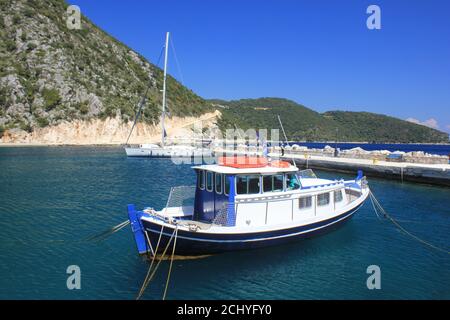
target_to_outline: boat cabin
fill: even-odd
[[[281,192],[287,190],[300,189],[300,184],[296,173],[298,169],[292,165],[287,168],[278,168],[269,166],[257,168],[247,168],[243,169],[230,167],[221,165],[205,165],[194,168],[197,174],[197,178],[194,211],[197,215],[197,219],[201,221],[213,221],[217,215],[227,209],[227,203],[233,203],[236,196],[252,195],[256,195]]]
[[[298,168],[286,162],[263,163],[251,166],[237,166],[225,164],[205,165],[194,167],[197,175],[197,181],[195,189],[194,215],[193,220],[230,226],[244,225],[251,226],[287,222],[297,218],[314,217],[319,214],[329,213],[345,203],[344,198],[344,182],[320,179],[310,170],[299,171]]]

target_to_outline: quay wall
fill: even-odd
[[[356,175],[357,170],[362,170],[366,176],[378,177],[397,180],[402,182],[404,181],[415,182],[438,185],[450,187],[450,165],[428,165],[424,164],[418,165],[417,164],[411,165],[407,163],[390,163],[383,161],[373,162],[347,158],[347,159],[340,158],[336,159],[323,157],[313,157],[307,158],[303,157],[293,157],[288,155],[281,158],[287,161],[294,159],[297,165],[302,168],[310,168],[322,170],[349,173],[353,173]]]
[[[430,184],[450,187],[450,165],[447,157],[435,156],[409,155],[410,159],[404,155],[399,159],[387,159],[386,155],[381,152],[377,154],[372,152],[370,156],[364,153],[353,154],[353,156],[349,153],[340,153],[338,157],[334,157],[334,154],[329,152],[319,152],[315,150],[308,149],[301,152],[285,152],[283,156],[280,152],[269,152],[269,157],[274,159],[279,158],[290,162],[294,159],[297,165],[301,169],[309,168],[329,171],[349,173],[356,176],[357,170],[362,170],[366,176],[378,177],[388,179],[393,179],[401,182],[405,181]],[[216,156],[225,155],[230,156],[234,155],[245,156],[262,156],[262,150],[253,148],[245,149],[241,147],[236,150],[218,149],[215,150]]]

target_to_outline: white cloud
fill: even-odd
[[[413,118],[407,118],[406,121],[414,123],[436,129],[439,129],[439,125],[436,119],[432,118],[429,119],[422,122],[420,120]],[[450,129],[450,125],[446,127]]]
[[[420,124],[420,121],[414,118],[407,118],[406,121],[418,124]]]

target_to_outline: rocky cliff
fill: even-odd
[[[0,137],[4,136],[3,141],[15,141],[15,136],[20,141],[25,140],[31,142],[41,141],[40,135],[50,132],[58,132],[59,128],[89,127],[95,123],[99,126],[115,123],[114,127],[130,127],[135,114],[137,105],[146,87],[150,87],[141,119],[141,128],[151,128],[159,123],[161,104],[162,71],[140,55],[102,31],[85,17],[81,16],[81,29],[69,29],[67,25],[67,3],[62,0],[0,0]],[[214,110],[211,105],[174,79],[168,76],[168,109],[171,118],[195,117]],[[81,139],[86,142],[97,144],[97,140]],[[63,136],[70,140],[64,142],[75,141],[70,136]]]
[[[53,126],[48,126],[44,128],[37,128],[31,132],[27,132],[17,128],[6,131],[1,140],[5,144],[59,145],[63,144],[78,145],[101,144],[103,145],[112,144],[124,144],[128,137],[133,123],[131,121],[126,123],[118,116],[114,118],[82,120],[65,121]],[[166,132],[169,138],[180,138],[185,139],[199,137],[199,130],[195,130],[201,125],[204,128],[213,129],[221,113],[217,111],[212,113],[206,113],[197,117],[175,117],[169,118],[166,122]],[[130,137],[129,144],[153,143],[159,142],[161,138],[161,130],[159,126],[145,123],[137,123]]]

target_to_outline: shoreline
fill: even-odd
[[[47,144],[41,143],[6,143],[0,142],[0,148],[3,147],[61,147],[68,146],[72,147],[76,146],[83,147],[93,146],[98,147],[120,147],[124,145],[123,143],[88,143],[84,144],[58,143],[51,143]],[[340,144],[362,144],[373,145],[371,144],[380,145],[429,145],[450,146],[450,143],[390,143],[380,143],[358,142],[338,142],[337,141],[338,148]],[[288,141],[290,144],[295,143],[302,143],[309,144],[307,143],[322,144],[328,144],[333,147],[337,142],[315,142],[295,141]]]
[[[96,144],[50,144],[30,143],[0,143],[0,148],[10,147],[15,148],[15,147],[19,148],[24,147],[120,147],[124,145],[124,144],[115,143],[107,144],[100,144],[102,143]]]
[[[330,146],[332,146],[336,144],[339,146],[339,144],[353,144],[382,145],[441,145],[450,146],[450,142],[446,143],[432,143],[418,142],[410,143],[390,142],[378,142],[374,143],[370,142],[341,142],[331,141],[321,142],[313,141],[315,142],[309,141],[287,141],[290,143],[302,143],[309,144],[307,143],[324,144],[330,144]]]

